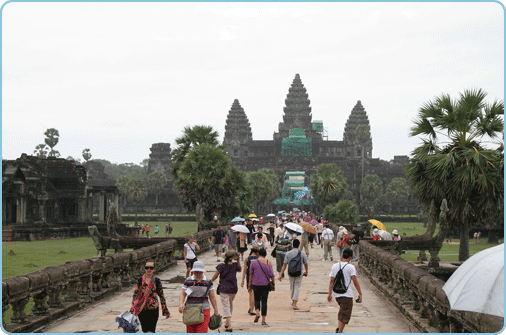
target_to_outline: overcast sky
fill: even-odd
[[[184,127],[198,124],[211,125],[223,137],[226,118],[234,100],[238,98],[250,121],[254,140],[270,140],[282,119],[286,96],[295,74],[299,73],[311,101],[313,120],[323,120],[331,140],[342,140],[345,124],[357,100],[361,100],[370,120],[374,157],[389,160],[396,155],[409,155],[421,139],[409,137],[410,128],[421,104],[444,92],[455,96],[467,88],[481,88],[488,92],[488,101],[504,100],[504,8],[496,3],[211,3],[8,3],[2,10],[2,159],[16,159],[23,153],[32,154],[36,145],[44,142],[44,133],[47,128],[59,129],[60,140],[56,148],[64,158],[69,156],[81,158],[82,149],[89,148],[94,158],[106,159],[114,163],[139,162],[149,157],[151,144],[161,142],[171,143],[173,148]]]

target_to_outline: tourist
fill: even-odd
[[[364,234],[361,230],[361,225],[357,225],[352,228],[352,234],[350,237],[351,250],[353,251],[353,257],[352,261],[359,261],[359,241],[364,238]]]
[[[275,244],[276,256],[276,268],[277,272],[281,274],[283,276],[281,272],[282,267],[284,262],[285,256],[288,251],[292,250],[292,242],[291,238],[283,236],[279,238]]]
[[[325,225],[325,228],[322,233],[321,240],[324,247],[324,256],[323,261],[327,261],[328,256],[330,255],[330,260],[333,261],[332,250],[332,245],[334,242],[334,234],[332,230],[330,229],[328,225]]]
[[[196,241],[195,240],[194,235],[190,235],[188,243],[184,244],[183,252],[184,260],[187,269],[186,272],[186,278],[188,278],[194,263],[195,262],[197,261],[197,258],[195,250],[199,250],[200,252],[200,247]]]
[[[149,237],[150,227],[150,225],[146,224],[145,229],[146,236]]]
[[[297,303],[300,289],[302,281],[302,277],[308,275],[308,268],[307,257],[304,251],[299,250],[300,240],[293,240],[293,249],[286,253],[283,265],[279,277],[279,281],[282,281],[283,275],[286,268],[288,267],[289,269],[288,275],[290,286],[291,307],[295,310],[299,310]],[[302,268],[302,264],[304,264],[305,271],[302,275],[302,271],[297,274],[290,273],[290,266],[289,268],[290,261],[300,254],[299,265],[296,266]]]
[[[355,266],[350,263],[354,252],[350,249],[344,249],[342,257],[344,262],[339,262],[333,265],[329,275],[330,279],[327,298],[328,302],[332,302],[332,297],[334,297],[340,307],[338,315],[338,327],[336,330],[337,333],[342,333],[346,324],[348,324],[352,313],[353,305],[353,293],[351,285],[352,281],[359,295],[357,302],[362,303],[362,292],[356,276],[356,271]],[[344,276],[344,282],[347,287],[346,293],[342,294],[333,292],[334,279],[341,268]]]
[[[173,228],[169,222],[168,229],[169,227],[169,236],[172,236]]]
[[[193,325],[186,325],[187,333],[207,333],[210,319],[210,304],[213,307],[214,315],[219,315],[214,287],[212,281],[207,278],[204,274],[205,270],[203,261],[195,261],[191,270],[192,275],[186,279],[183,285],[179,301],[179,312],[183,313],[185,305],[198,304],[203,303],[202,307],[204,316],[204,320],[202,323]]]
[[[246,227],[248,228],[249,232],[247,235],[248,244],[251,244],[252,240],[252,235],[254,231],[254,227],[253,222],[254,221],[248,220]]]
[[[145,227],[143,223],[141,226],[141,236],[143,236],[145,232]]]
[[[282,222],[281,221],[276,229],[275,227],[274,236],[274,242],[277,242],[278,239],[283,236],[283,226],[284,226]]]
[[[401,239],[402,239],[397,230],[393,230],[392,235],[393,233],[393,240],[396,241],[401,241]]]
[[[239,239],[237,240],[238,246],[238,251],[241,256],[241,260],[244,260],[244,252],[248,250],[247,247],[247,233],[240,232],[239,235]]]
[[[262,235],[262,240],[264,243],[264,248],[268,249],[267,248],[267,247],[269,240],[267,237],[267,236],[263,231],[263,226],[259,225],[257,228],[256,234],[257,233],[261,233]],[[253,237],[255,235],[254,233]]]
[[[259,258],[251,262],[249,271],[250,273],[248,288],[248,292],[254,291],[255,309],[256,315],[254,321],[255,323],[259,321],[260,315],[262,316],[262,325],[267,326],[266,320],[268,295],[270,290],[270,282],[275,286],[274,277],[275,277],[271,262],[265,258],[267,254],[266,249],[259,249]]]
[[[169,235],[169,228],[167,224],[165,226],[165,234],[167,238]]]
[[[157,225],[155,225],[155,236],[158,236],[159,232],[159,226]]]
[[[339,250],[339,257],[341,257],[343,248],[342,245],[343,234],[343,230],[346,229],[342,226],[339,226],[337,235],[336,236],[337,247]]]
[[[315,237],[316,235],[312,233],[309,233],[308,241],[309,241],[311,248],[315,248],[313,246],[314,241],[316,237]]]
[[[305,251],[305,252],[308,257],[309,255],[309,234],[305,229],[301,236],[300,250],[301,249],[302,251],[304,247]]]
[[[231,250],[236,251],[237,249],[237,233],[231,229],[234,225],[234,223],[230,223],[230,227],[227,232],[226,235],[228,239],[229,244],[228,245],[228,250]]]
[[[252,246],[256,246],[260,249],[264,248],[265,250],[266,244],[263,237],[265,237],[263,233],[259,232],[258,232],[254,234],[254,238],[252,241]]]
[[[219,225],[216,230],[215,229],[213,233],[214,243],[214,247],[218,263],[220,260],[220,258],[223,246],[224,240],[224,233],[221,229],[221,225]]]
[[[211,280],[214,282],[218,276],[220,277],[218,286],[216,291],[220,296],[222,304],[222,315],[225,320],[224,326],[226,332],[232,332],[231,320],[233,309],[233,301],[238,291],[237,278],[237,273],[241,271],[241,266],[237,261],[239,257],[238,253],[229,249],[223,256],[225,262],[220,264],[216,267],[216,271]]]
[[[247,287],[249,294],[249,307],[250,305],[248,312],[250,315],[256,315],[256,313],[254,313],[254,296],[253,291],[249,291],[249,285],[248,287],[249,279],[249,275],[250,277],[249,271],[250,265],[252,260],[258,259],[258,253],[260,249],[256,246],[253,246],[250,251],[250,254],[244,262],[244,267],[245,271],[243,273],[241,285],[241,287],[244,287],[245,280],[246,278]]]
[[[276,226],[274,222],[274,221],[271,220],[268,228],[270,236],[270,242],[271,248],[274,244],[274,233]]]
[[[167,307],[165,298],[160,279],[154,276],[155,262],[149,259],[145,264],[145,274],[138,279],[133,295],[132,306],[129,312],[138,317],[143,333],[155,333],[157,323],[159,316],[159,303],[162,308],[162,315],[168,319],[170,317],[170,313]]]
[[[344,228],[342,232],[342,240],[341,238],[342,243],[341,246],[342,246],[342,250],[349,249],[351,248],[349,239],[350,237],[346,228]],[[341,254],[342,256],[342,251]]]

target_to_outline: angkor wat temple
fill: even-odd
[[[372,137],[363,145],[357,141],[355,133],[358,126],[364,125],[370,130],[370,126],[366,110],[359,99],[352,109],[345,126],[342,141],[329,140],[323,127],[323,121],[314,121],[307,91],[302,82],[300,76],[296,73],[286,98],[283,117],[283,122],[279,122],[278,131],[273,133],[273,140],[254,140],[250,124],[246,112],[237,99],[234,100],[226,120],[224,139],[223,143],[227,146],[233,165],[244,171],[256,171],[262,168],[269,168],[275,171],[282,183],[287,171],[304,171],[306,175],[305,185],[309,185],[311,177],[316,171],[318,165],[326,163],[335,163],[341,168],[357,201],[359,197],[359,188],[362,177],[362,147],[364,147],[364,174],[377,174],[383,181],[385,187],[394,177],[404,177],[404,168],[408,160],[408,155],[396,156],[390,165],[380,163],[380,158],[372,158]],[[157,143],[152,145],[149,163],[149,172],[156,171],[166,172],[168,179],[172,179],[169,171],[170,163],[170,143]],[[413,195],[410,199],[413,205]]]

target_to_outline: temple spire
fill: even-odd
[[[247,147],[245,150],[244,146],[247,146],[250,141],[252,141],[252,132],[250,124],[246,114],[240,104],[238,99],[235,99],[228,114],[225,127],[225,131],[223,144],[226,145],[231,156],[240,156],[247,155]]]

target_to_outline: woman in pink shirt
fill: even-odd
[[[267,312],[267,302],[269,291],[269,282],[275,284],[274,279],[275,275],[270,261],[266,259],[267,251],[263,248],[259,250],[259,259],[251,261],[249,272],[250,272],[248,290],[250,293],[252,289],[254,293],[255,306],[256,314],[254,322],[258,322],[260,315],[260,311],[261,309],[262,325],[267,325],[265,320]]]

